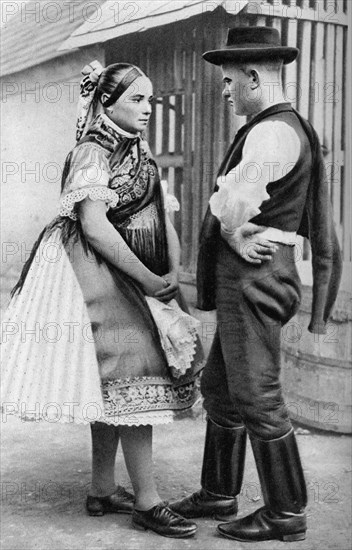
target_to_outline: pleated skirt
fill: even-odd
[[[1,403],[3,415],[15,414],[26,420],[46,420],[50,422],[64,422],[87,423],[98,421],[119,425],[140,425],[166,423],[173,421],[176,413],[192,406],[199,396],[198,383],[199,373],[203,365],[203,355],[199,341],[192,369],[182,378],[173,380],[152,319],[142,299],[119,273],[87,251],[79,240],[63,246],[60,229],[56,229],[42,240],[20,292],[11,301],[3,319],[1,355],[2,365]]]

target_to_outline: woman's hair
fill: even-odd
[[[140,76],[146,76],[144,72],[140,69],[134,65],[126,63],[117,63],[108,66],[104,70],[100,76],[96,92],[96,97],[102,104],[101,98],[103,94],[107,94],[110,96],[116,89],[122,81],[127,74],[133,69],[140,73]],[[128,87],[129,85],[127,81],[125,89],[122,88],[120,96]]]

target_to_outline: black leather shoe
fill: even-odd
[[[231,539],[243,542],[257,542],[271,540],[280,540],[286,542],[291,542],[304,540],[306,535],[306,518],[304,513],[300,514],[280,513],[273,512],[263,507],[251,514],[245,517],[229,523],[220,524],[217,529],[220,534]]]
[[[227,499],[212,495],[203,489],[179,501],[169,504],[170,509],[186,518],[190,518],[211,517],[215,519],[227,521],[232,516],[236,516],[238,509],[237,499],[235,497]]]
[[[119,486],[113,494],[105,497],[97,497],[88,495],[86,501],[86,510],[90,516],[102,516],[106,513],[117,513],[132,514],[134,507],[135,499],[133,495],[125,490],[123,487]]]
[[[197,526],[196,524],[185,519],[171,510],[166,503],[163,502],[146,511],[134,510],[132,516],[132,524],[136,529],[145,530],[149,529],[162,536],[173,538],[185,538],[194,536],[197,530]]]

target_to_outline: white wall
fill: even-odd
[[[3,275],[9,278],[15,278],[29,250],[43,226],[57,214],[62,168],[66,156],[75,143],[75,128],[77,103],[79,90],[80,72],[84,65],[97,58],[104,65],[104,50],[96,46],[78,51],[71,52],[64,56],[13,75],[1,78],[1,194],[2,226],[1,236],[2,246],[1,266]]]

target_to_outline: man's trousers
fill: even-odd
[[[283,399],[280,381],[280,353],[281,329],[293,316],[297,311],[300,303],[300,279],[296,268],[295,247],[278,244],[279,249],[273,256],[273,261],[266,261],[259,265],[248,263],[237,254],[221,239],[216,268],[216,283],[217,329],[208,360],[202,376],[202,391],[205,409],[212,420],[224,427],[233,427],[244,425],[253,436],[260,439],[269,440],[278,438],[288,433],[291,428],[288,412]]]

